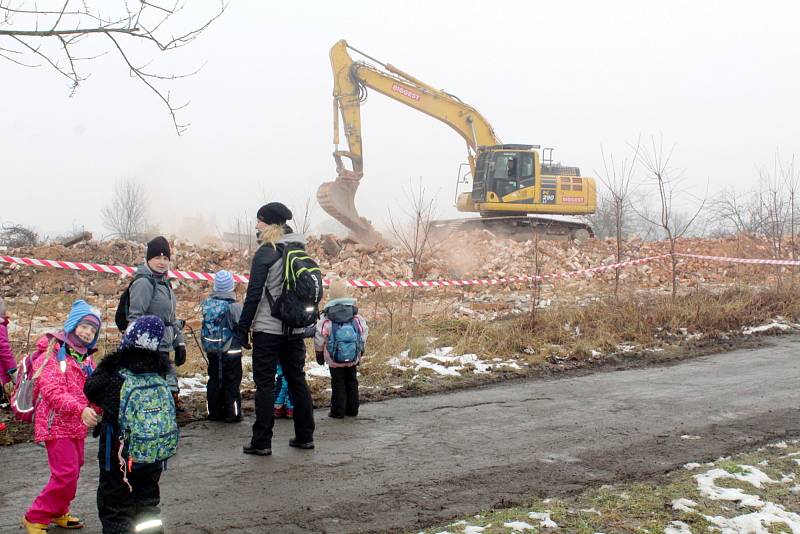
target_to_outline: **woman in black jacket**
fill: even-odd
[[[138,532],[154,533],[163,531],[159,517],[160,490],[159,481],[163,468],[162,463],[141,465],[127,473],[127,484],[120,467],[116,446],[119,442],[119,428],[120,392],[125,379],[119,372],[122,367],[133,373],[158,373],[162,378],[166,376],[170,363],[166,356],[157,350],[164,333],[164,323],[158,316],[148,315],[139,318],[128,327],[118,350],[103,359],[85,385],[84,392],[89,400],[102,408],[102,422],[95,430],[95,437],[99,436],[98,458],[100,467],[100,475],[97,493],[97,506],[104,534]],[[134,530],[138,527],[148,526],[149,528]]]

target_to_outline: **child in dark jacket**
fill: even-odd
[[[236,302],[234,277],[230,272],[223,270],[216,273],[214,279],[214,289],[210,296],[202,302],[203,322],[202,343],[208,359],[207,403],[209,420],[225,420],[228,424],[242,421],[241,407],[242,349],[236,334],[238,327],[238,323],[242,310],[242,305]]]
[[[99,438],[98,457],[100,469],[99,483],[97,491],[97,507],[104,533],[115,533],[144,532],[149,534],[164,532],[159,514],[160,495],[159,482],[163,469],[163,462],[151,464],[137,465],[124,476],[118,454],[119,432],[120,392],[125,379],[120,373],[123,368],[135,374],[156,373],[164,378],[169,370],[170,363],[166,355],[158,350],[165,329],[163,321],[153,314],[140,317],[130,324],[117,351],[104,358],[86,384],[84,390],[87,397],[103,409],[103,419],[99,427]],[[164,408],[174,410],[174,406]]]
[[[318,365],[327,363],[330,371],[332,392],[329,417],[340,419],[346,416],[358,416],[359,404],[357,366],[360,361],[368,334],[367,322],[358,312],[355,298],[350,297],[348,288],[344,282],[337,280],[332,283],[328,291],[330,298],[316,326],[314,345]]]

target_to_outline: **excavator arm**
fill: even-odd
[[[337,176],[335,181],[322,183],[316,196],[323,209],[350,229],[356,239],[366,242],[381,242],[380,235],[368,220],[358,215],[354,201],[356,192],[363,174],[363,150],[362,145],[360,107],[366,96],[367,90],[371,89],[443,122],[457,132],[466,142],[470,167],[474,174],[475,166],[474,155],[479,146],[501,145],[489,122],[476,110],[450,94],[432,87],[389,64],[382,63],[347,45],[346,41],[340,40],[329,50],[334,79],[333,103],[334,119],[334,144],[336,148],[333,155],[336,162]],[[377,66],[362,61],[354,62],[348,51],[349,49],[373,61]],[[347,150],[339,150],[340,116],[347,145]]]

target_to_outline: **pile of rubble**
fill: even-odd
[[[382,246],[370,247],[338,239],[331,235],[309,238],[307,249],[319,262],[327,276],[348,279],[393,280],[422,279],[470,279],[568,272],[616,262],[616,244],[611,240],[589,240],[580,244],[558,241],[521,242],[500,238],[485,230],[456,234],[443,241],[434,243],[413,261],[411,252],[397,247]],[[44,315],[51,309],[62,310],[74,298],[83,297],[99,308],[113,314],[119,295],[131,279],[114,275],[0,264],[0,294],[12,302],[31,304],[42,298],[37,313]],[[122,241],[93,242],[79,242],[73,246],[53,245],[8,250],[3,254],[43,259],[80,261],[118,265],[137,265],[144,257],[144,245]],[[176,269],[207,272],[225,269],[238,273],[248,272],[252,251],[226,247],[221,244],[199,245],[173,239],[173,264]],[[685,287],[734,283],[766,283],[776,274],[775,267],[738,265],[689,259],[680,259],[680,284]],[[680,240],[678,251],[708,255],[770,258],[772,248],[767,240],[746,236],[733,236],[713,239],[697,238]],[[524,284],[460,289],[458,300],[474,303],[472,309],[497,310],[509,308],[522,310],[530,307],[530,289]],[[614,278],[614,271],[549,281],[542,286],[542,303],[551,298],[564,299],[586,298],[608,291],[608,282]],[[668,288],[671,278],[669,262],[661,260],[621,270],[620,277],[626,287],[647,290]],[[180,303],[179,317],[196,316],[196,307],[210,289],[207,282],[173,280]],[[630,239],[623,244],[623,260],[661,255],[669,251],[669,243]],[[424,301],[455,297],[451,289],[446,297],[439,290],[430,290],[419,297]]]

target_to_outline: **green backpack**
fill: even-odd
[[[156,373],[147,373],[135,374],[122,367],[118,373],[125,379],[120,390],[120,403],[119,418],[120,438],[124,445],[123,454],[129,465],[134,464],[150,464],[166,460],[176,453],[179,435],[179,428],[176,421],[175,404],[165,380]]]

